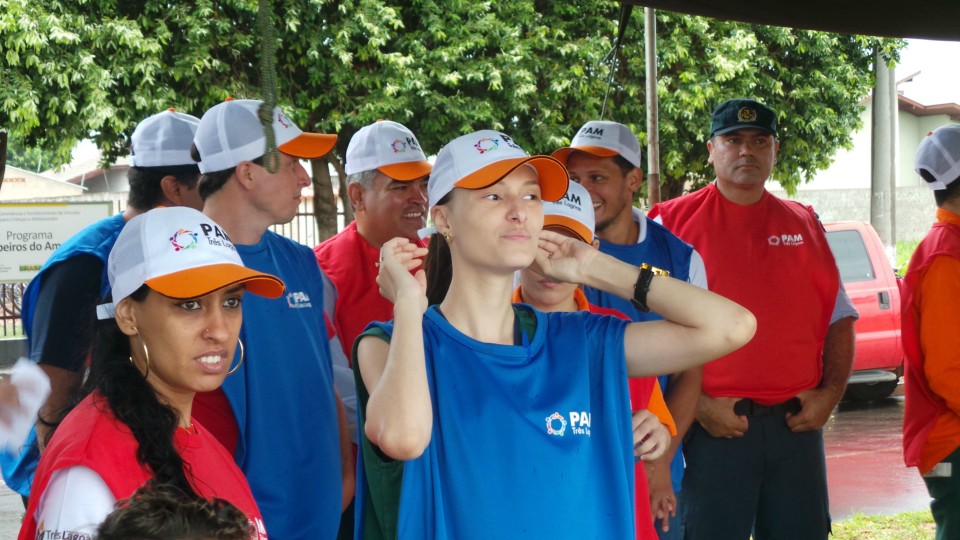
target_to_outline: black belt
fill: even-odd
[[[761,405],[749,399],[742,399],[736,402],[734,406],[734,411],[736,415],[751,416],[757,416],[780,415],[788,413],[795,414],[799,413],[802,408],[799,398],[796,397],[781,403],[770,405]]]

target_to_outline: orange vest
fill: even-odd
[[[911,258],[904,281],[902,308],[902,336],[906,357],[904,380],[905,387],[903,437],[904,459],[907,466],[917,466],[922,474],[927,472],[960,445],[960,440],[950,436],[950,432],[957,432],[960,427],[960,418],[948,408],[941,397],[932,392],[925,375],[925,359],[921,349],[919,309],[915,299],[925,272],[936,257],[947,256],[960,259],[960,224],[944,222],[941,218],[918,246]],[[935,439],[942,440],[942,444],[928,445],[932,433],[937,433],[943,431]],[[938,219],[942,212],[938,210]]]
[[[711,184],[697,192],[659,204],[651,211],[651,215],[660,215],[664,225],[699,252],[709,273],[709,289],[748,308],[757,318],[757,330],[753,339],[741,349],[704,366],[703,391],[709,396],[750,398],[764,405],[780,403],[819,385],[822,373],[822,350],[839,288],[839,273],[821,225],[811,207],[778,198],[765,191],[757,204],[739,205],[724,198],[715,185]]]

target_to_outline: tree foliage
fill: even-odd
[[[603,60],[612,47],[620,5],[612,0],[584,0],[576,3],[529,0],[470,2],[462,0],[275,0],[278,101],[304,129],[334,131],[340,134],[335,160],[343,157],[349,138],[359,127],[381,118],[399,121],[414,130],[428,154],[437,152],[443,143],[470,130],[490,127],[507,131],[531,151],[548,152],[567,143],[581,123],[599,117],[611,69]],[[187,3],[150,0],[0,0],[0,118],[16,141],[49,149],[63,162],[78,139],[93,138],[110,160],[125,153],[132,127],[142,118],[170,106],[198,115],[227,96],[259,97],[257,2],[253,0],[195,0]],[[834,150],[849,145],[851,132],[859,126],[860,102],[871,90],[873,52],[879,47],[893,58],[902,42],[744,24],[659,12],[658,53],[663,197],[675,196],[713,178],[706,161],[705,143],[711,108],[727,97],[749,96],[762,100],[780,112],[782,147],[776,176],[789,190],[828,164]],[[606,109],[606,117],[629,125],[645,140],[643,28],[639,9],[628,28]]]

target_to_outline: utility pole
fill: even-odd
[[[896,241],[894,209],[897,168],[897,128],[898,102],[894,69],[889,67],[879,49],[876,53],[875,64],[876,85],[873,90],[872,113],[872,141],[871,150],[872,156],[871,179],[871,223],[876,230],[889,254],[893,253]]]
[[[650,207],[660,202],[660,167],[659,144],[659,131],[657,67],[656,30],[655,10],[646,6],[645,10],[645,45],[646,97],[648,148],[647,152],[648,164],[647,184],[648,192],[648,203]]]

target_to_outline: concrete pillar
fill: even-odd
[[[890,252],[895,244],[893,209],[894,205],[894,189],[896,180],[897,104],[896,86],[894,69],[888,67],[882,55],[878,52],[875,59],[876,85],[873,90],[872,113],[872,156],[871,179],[871,223],[878,233],[886,249]]]

